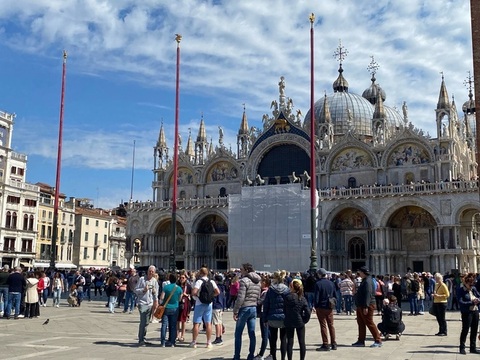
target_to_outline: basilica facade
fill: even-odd
[[[310,111],[304,115],[293,107],[293,99],[286,95],[285,79],[281,77],[278,86],[278,98],[266,104],[271,110],[262,117],[262,128],[249,127],[245,109],[240,121],[235,152],[223,145],[223,130],[219,128],[218,144],[208,143],[203,117],[200,122],[196,138],[189,137],[185,147],[179,146],[177,231],[173,253],[171,232],[173,181],[173,164],[162,125],[158,140],[154,147],[153,196],[151,201],[129,204],[127,229],[131,254],[138,264],[168,268],[170,256],[174,256],[177,268],[197,269],[203,264],[221,270],[238,267],[242,261],[252,262],[256,269],[270,271],[280,268],[302,271],[308,269],[311,244],[307,215],[309,211],[309,178],[315,175],[317,184],[316,239],[318,265],[332,271],[341,271],[367,265],[375,273],[403,273],[408,270],[449,272],[453,270],[478,272],[480,268],[478,225],[480,221],[475,136],[475,109],[471,85],[468,99],[459,111],[454,101],[449,98],[445,81],[442,75],[435,113],[436,133],[431,135],[412,125],[406,102],[400,109],[388,106],[386,92],[375,82],[377,68],[372,60],[370,85],[361,95],[350,92],[341,61],[332,92],[316,102],[314,108],[316,174],[310,174]]]

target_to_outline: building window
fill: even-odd
[[[31,239],[22,239],[22,247],[21,251],[24,252],[32,252],[32,246],[33,240]]]
[[[97,228],[99,226],[99,222],[100,221],[96,220],[95,225]]]
[[[41,238],[45,238],[46,231],[46,227],[47,226],[43,225],[41,227]]]
[[[84,241],[86,241],[87,243],[88,239],[88,232],[85,232]]]
[[[29,220],[28,230],[31,231],[33,231],[34,225],[34,215],[30,215]]]
[[[10,252],[16,251],[15,250],[15,238],[4,237],[4,246],[3,251]]]
[[[43,260],[48,260],[50,259],[51,245],[43,244],[41,244],[40,249],[40,258]]]
[[[9,211],[7,211],[6,215],[6,219],[5,226],[6,228],[10,228],[11,226],[11,217],[12,219],[11,212]]]
[[[93,260],[97,260],[97,252],[94,248],[93,256]]]
[[[102,254],[102,260],[105,261],[106,259],[106,249],[103,249]]]
[[[95,246],[98,246],[99,245],[98,240],[98,233],[95,233],[94,236],[94,242]]]
[[[14,166],[12,166],[11,169],[11,174],[15,175],[16,173],[16,169],[18,169]]]
[[[107,236],[108,235],[104,234],[103,243],[106,244],[107,242]]]
[[[68,238],[69,243],[72,243],[73,241],[73,231],[71,230],[69,230],[69,240]]]
[[[83,259],[87,259],[88,255],[88,248],[86,247],[84,247],[83,255]]]
[[[62,213],[62,223],[65,223],[66,214],[64,213]]]
[[[51,220],[52,220],[53,214],[50,210],[48,214],[48,219]]]
[[[16,204],[20,204],[20,197],[12,196],[13,195],[8,195],[7,198],[7,203]]]
[[[66,241],[65,236],[65,229],[63,229],[62,228],[61,233],[60,241],[63,243]]]
[[[108,222],[105,222],[104,227],[106,230],[108,227]]]
[[[46,217],[46,210],[43,210],[42,213],[42,219],[45,219]]]
[[[23,224],[23,230],[27,230],[28,228],[28,215],[26,214],[24,215]]]
[[[17,174],[23,176],[24,174],[24,169],[22,168],[18,168],[17,170]]]
[[[89,225],[89,220],[87,217],[85,224],[86,222],[86,225]]]
[[[47,238],[50,239],[51,239],[52,235],[52,226],[48,226],[47,229]]]
[[[17,214],[18,213],[14,212],[12,214],[11,226],[12,224],[11,228],[16,229],[17,225]]]
[[[73,221],[73,214],[70,214],[70,223],[74,222]]]
[[[36,200],[29,199],[25,199],[24,203],[26,207],[27,206],[32,207],[36,207]]]
[[[60,260],[63,261],[63,256],[64,248],[63,244],[60,249],[61,249],[60,252]]]

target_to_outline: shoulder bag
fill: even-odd
[[[161,305],[159,304],[155,310],[153,314],[154,317],[158,319],[160,319],[162,318],[166,307],[174,293],[178,285],[175,285],[165,303]]]

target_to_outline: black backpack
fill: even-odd
[[[412,280],[411,283],[410,287],[411,291],[416,293],[417,292],[419,291],[419,284],[417,280]]]
[[[389,311],[390,309],[388,316],[388,323],[391,325],[396,325],[401,323],[401,309],[400,309],[396,306],[389,308]]]
[[[205,304],[209,304],[213,302],[214,298],[214,288],[212,282],[208,280],[201,279],[202,283],[202,285],[200,288],[199,292],[198,297],[201,303]]]

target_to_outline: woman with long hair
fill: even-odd
[[[465,344],[468,332],[470,331],[470,353],[478,353],[476,346],[476,339],[478,330],[479,318],[479,312],[480,294],[475,286],[474,286],[476,278],[475,273],[468,273],[463,279],[462,283],[457,290],[457,297],[460,308],[462,324],[462,328],[460,336],[460,343],[459,350],[460,354],[466,354],[465,348]]]
[[[305,337],[305,324],[310,320],[310,309],[307,301],[304,295],[302,283],[300,279],[293,279],[290,285],[290,293],[284,297],[284,308],[285,318],[284,322],[286,331],[287,355],[288,360],[292,360],[294,339],[294,334],[296,330],[300,351],[300,360],[304,360],[306,352]]]
[[[447,324],[445,318],[447,303],[450,293],[446,285],[443,281],[443,276],[439,273],[434,274],[435,282],[435,286],[433,295],[434,299],[433,306],[433,310],[436,318],[439,325],[439,332],[434,335],[438,336],[447,336]]]
[[[182,294],[179,305],[179,311],[177,325],[177,340],[180,342],[184,342],[186,327],[186,323],[188,319],[191,309],[191,294],[192,288],[189,282],[188,273],[184,270],[180,271],[180,272],[177,284],[182,290]]]
[[[63,289],[63,283],[60,272],[56,272],[53,279],[53,286],[52,284],[53,292],[53,306],[57,307],[58,309],[61,297],[61,296]]]
[[[271,284],[266,294],[263,306],[262,321],[268,325],[269,335],[270,353],[272,360],[276,360],[276,354],[278,334],[280,331],[280,346],[281,358],[285,360],[286,350],[286,330],[284,324],[285,315],[284,312],[284,296],[289,293],[289,288],[284,283],[286,275],[286,270],[279,270],[274,272]]]
[[[108,298],[108,302],[109,312],[113,314],[115,311],[115,306],[117,301],[118,291],[118,285],[119,281],[117,277],[113,275],[112,275],[108,278],[107,282],[106,289],[105,288]]]
[[[30,272],[26,281],[27,287],[25,294],[25,318],[37,318],[40,314],[40,306],[39,302],[40,296],[38,292],[39,277],[42,275],[38,273],[36,274],[32,272]]]

